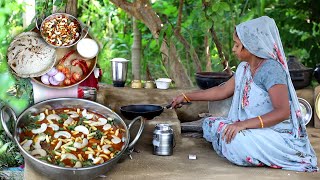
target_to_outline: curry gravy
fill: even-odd
[[[40,156],[37,153],[36,157],[49,163],[66,167],[74,167],[76,162],[80,161],[82,167],[94,165],[94,162],[102,158],[97,164],[100,164],[109,160],[115,156],[121,151],[124,144],[124,141],[116,141],[112,138],[118,138],[122,140],[124,129],[120,129],[114,125],[113,120],[109,117],[105,117],[97,113],[89,111],[85,111],[89,114],[93,115],[93,119],[88,119],[82,115],[83,109],[67,108],[61,108],[63,109],[47,110],[44,113],[46,117],[42,120],[39,119],[41,113],[32,115],[33,119],[33,123],[31,123],[25,127],[20,135],[20,143],[23,147],[27,140],[32,140],[32,143],[29,148],[28,146],[24,147],[29,153],[34,154],[36,149],[35,144],[40,138],[40,136],[46,136],[46,140],[40,141],[41,149],[46,150],[46,156]],[[95,122],[99,122],[99,118],[103,118],[108,120],[107,124],[111,124],[111,128],[105,130],[103,125],[99,125],[91,126]],[[73,119],[72,124],[63,124],[70,116],[69,112],[76,112],[80,116]],[[81,143],[84,138],[88,139],[88,144],[84,147],[80,149],[73,146],[76,141]],[[60,131],[66,131],[71,134],[71,138],[67,138],[63,136],[56,138],[53,136]],[[78,126],[84,126],[88,128],[90,134],[86,134],[74,130]],[[48,125],[45,131],[35,135],[32,130],[39,129],[43,123]],[[58,120],[48,120],[47,117],[51,114],[55,114],[62,118]],[[73,158],[73,159],[68,158],[62,159],[62,154],[67,154],[69,153],[74,155],[77,159]],[[59,126],[59,130],[54,130],[54,128],[49,127],[50,124],[55,124]],[[104,145],[108,146],[108,151],[101,150]],[[57,149],[58,142],[62,140],[62,145]],[[89,154],[96,158],[94,161],[93,158],[89,159]]]

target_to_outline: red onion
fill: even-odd
[[[49,77],[46,73],[45,75],[42,75],[41,78],[41,82],[47,85],[51,84],[50,83],[49,81]]]
[[[55,80],[53,77],[49,77],[49,80],[50,84],[55,86],[59,84],[60,82]]]
[[[58,71],[54,66],[47,74],[47,75],[52,76],[56,75],[58,72]]]
[[[65,75],[61,72],[57,72],[59,73],[55,73],[57,74],[53,76],[54,80],[60,82],[64,80],[65,79]]]

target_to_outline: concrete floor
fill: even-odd
[[[141,153],[132,152],[133,159],[124,156],[110,172],[106,172],[105,176],[96,179],[103,180],[108,179],[117,180],[138,179],[136,180],[148,179],[175,179],[189,180],[198,179],[235,179],[244,180],[253,179],[272,180],[276,179],[287,180],[311,179],[320,180],[320,172],[314,173],[306,173],[274,169],[263,167],[242,167],[232,164],[225,159],[218,156],[212,148],[212,146],[202,138],[196,138],[186,137],[181,134],[180,122],[177,118],[190,117],[194,118],[186,121],[191,121],[197,118],[200,112],[206,112],[209,104],[202,102],[196,105],[196,101],[192,106],[188,106],[180,109],[177,113],[173,110],[166,110],[159,116],[147,122],[144,130],[135,148]],[[177,90],[137,89],[125,88],[101,87],[98,94],[98,102],[106,105],[117,112],[120,116],[119,108],[123,105],[139,103],[140,104],[165,104],[169,102],[173,96],[182,92],[186,92],[188,90]],[[154,128],[157,123],[170,123],[174,130],[177,142],[172,156],[161,156],[153,155],[152,138],[152,133]],[[311,142],[318,156],[318,164],[320,167],[320,129],[308,127],[308,131]],[[41,175],[34,171],[28,166],[26,166],[24,177],[25,180],[46,180],[45,176]],[[219,111],[219,115],[224,114],[222,110],[228,105],[223,106],[219,101],[219,106],[215,107],[213,111]],[[193,154],[197,156],[197,160],[188,160],[188,154]],[[134,137],[137,128],[135,124],[131,131],[131,137]],[[208,112],[218,116],[217,113]]]
[[[184,179],[236,179],[242,180],[246,179],[286,179],[290,180],[295,179],[320,179],[320,172],[314,173],[305,173],[282,170],[274,169],[263,167],[241,167],[230,163],[225,159],[218,156],[212,148],[211,145],[202,138],[194,138],[182,137],[174,149],[174,152],[172,156],[157,156],[152,154],[152,145],[148,142],[144,144],[143,139],[138,144],[136,148],[142,152],[138,153],[134,153],[132,161],[128,158],[119,163],[110,173],[106,174],[106,179]],[[320,129],[309,128],[308,130],[311,142],[319,157],[320,155]],[[188,154],[193,154],[197,155],[197,160],[188,160]],[[317,163],[320,164],[319,158]]]
[[[211,145],[202,138],[193,138],[176,135],[177,143],[172,156],[161,156],[153,155],[153,151],[151,143],[152,137],[152,124],[157,121],[166,121],[159,117],[158,119],[147,122],[145,129],[135,148],[140,151],[139,153],[133,152],[132,156],[133,160],[128,157],[123,157],[111,171],[106,173],[104,177],[96,178],[100,180],[106,179],[119,180],[135,179],[139,180],[146,179],[181,179],[185,180],[192,179],[237,179],[241,180],[256,179],[277,179],[286,180],[310,179],[320,180],[320,173],[305,173],[274,169],[263,167],[241,167],[230,163],[225,159],[218,156],[212,148]],[[320,129],[308,128],[309,137],[314,148],[317,153],[318,157],[320,156]],[[45,180],[46,177],[35,172],[26,165],[24,180]],[[193,154],[197,156],[197,160],[188,160],[188,154]],[[318,164],[320,164],[319,158],[318,160]]]

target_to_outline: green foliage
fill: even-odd
[[[316,64],[320,62],[320,41],[319,43],[320,35],[320,2],[316,0],[289,0],[285,2],[281,1],[272,7],[266,9],[266,14],[272,16],[275,20],[279,28],[283,44],[287,55],[294,55],[306,66],[314,68]]]
[[[196,51],[204,68],[205,65],[204,36],[208,34],[210,49],[212,67],[213,71],[222,71],[223,67],[216,48],[211,38],[211,34],[207,31],[213,26],[222,45],[224,53],[229,57],[229,63],[234,71],[239,62],[232,52],[233,41],[232,37],[235,25],[248,20],[264,15],[268,15],[275,19],[279,27],[287,54],[295,54],[299,56],[303,63],[309,66],[314,66],[315,62],[315,56],[319,53],[314,50],[318,46],[316,40],[319,35],[319,23],[313,22],[311,27],[302,31],[296,27],[302,28],[300,22],[306,17],[303,13],[308,13],[308,9],[300,10],[298,6],[303,2],[306,2],[304,6],[314,0],[304,1],[301,0],[296,3],[290,1],[289,5],[280,1],[260,0],[252,1],[246,0],[245,2],[236,0],[226,1],[220,0],[210,1],[206,1],[206,6],[203,5],[203,1],[184,0],[181,29],[181,33]],[[102,47],[98,63],[104,72],[102,79],[103,82],[111,83],[111,65],[109,60],[115,57],[123,57],[131,60],[132,31],[131,18],[122,10],[116,7],[107,0],[79,0],[79,13],[81,20],[90,26],[92,34],[102,43]],[[142,54],[141,65],[143,78],[147,65],[151,71],[154,78],[163,76],[167,76],[167,68],[162,64],[160,50],[160,46],[165,36],[176,45],[181,61],[187,70],[189,75],[193,76],[195,70],[192,62],[192,58],[173,33],[174,27],[176,29],[179,3],[178,1],[168,0],[170,1],[156,1],[151,5],[163,22],[164,26],[159,35],[158,41],[155,40],[149,30],[141,21],[138,26],[142,35]],[[292,40],[292,34],[299,37]],[[129,80],[130,78],[130,69],[129,67]],[[295,16],[302,17],[297,19]],[[289,44],[290,41],[295,43]],[[289,14],[284,16],[281,14]]]
[[[11,74],[7,64],[6,57],[7,49],[12,39],[15,35],[23,31],[22,22],[23,4],[20,4],[15,1],[0,1],[0,47],[0,80],[1,84],[0,93],[0,100],[12,107],[18,115],[26,108],[29,103],[30,99],[30,91],[31,93],[30,85],[30,81],[23,79],[17,78]]]
[[[6,104],[13,108],[18,115],[28,106],[29,102],[30,90],[27,81],[20,79],[16,79],[10,72],[7,64],[6,57],[7,49],[12,39],[15,35],[23,31],[22,24],[22,9],[23,4],[19,4],[15,1],[8,1],[0,0],[0,55],[0,80],[1,84],[0,93],[0,107]],[[7,136],[1,124],[0,129],[0,169],[8,167],[15,167],[23,164],[23,158],[18,149],[17,145],[10,140]],[[13,132],[13,119],[8,124],[9,129]]]
[[[0,124],[0,170],[4,169],[2,168],[12,167],[16,167],[23,164],[24,159],[23,158],[19,151],[18,147],[6,134],[1,123]],[[7,126],[10,131],[11,132],[15,132],[13,131],[14,127],[14,121],[12,117],[7,123]],[[0,100],[0,109],[4,103],[4,102]]]
[[[209,36],[209,42],[212,67],[213,71],[222,71],[223,67],[219,58],[217,49],[208,30],[213,26],[223,47],[224,54],[229,58],[229,63],[234,71],[239,62],[232,52],[233,41],[232,36],[235,25],[248,20],[264,15],[268,15],[275,19],[280,31],[286,54],[296,55],[305,66],[314,67],[319,60],[319,40],[320,32],[319,11],[319,3],[315,0],[295,0],[283,1],[259,0],[251,1],[247,0],[243,1],[236,0],[224,1],[226,0],[202,1],[184,0],[181,29],[182,35],[196,52],[201,62],[203,70],[206,64],[204,41],[205,36]],[[122,57],[131,60],[131,48],[133,40],[132,29],[131,16],[121,9],[116,7],[108,0],[78,0],[78,15],[81,21],[89,27],[91,35],[99,41],[101,49],[98,59],[98,65],[102,68],[103,72],[102,82],[111,83],[111,66],[110,59],[117,57]],[[170,41],[175,43],[180,58],[182,63],[191,77],[194,75],[195,69],[190,54],[174,35],[173,31],[177,27],[178,15],[179,1],[169,0],[165,1],[156,1],[152,3],[152,7],[163,22],[163,28],[159,35],[159,39],[155,40],[150,31],[142,22],[138,22],[138,27],[142,35],[142,57],[141,61],[142,75],[143,80],[147,66],[154,78],[169,76],[167,72],[168,68],[163,65],[161,60],[160,45],[162,43],[164,36]],[[0,23],[4,28],[0,29],[0,36],[2,45],[0,48],[1,52],[0,57],[4,60],[7,47],[14,34],[22,31],[21,20],[22,6],[18,4],[14,1],[10,3],[6,3],[2,0],[1,3]],[[37,17],[44,17],[50,14],[53,4],[52,0],[46,0],[42,1],[36,1]],[[7,87],[1,93],[5,92],[11,86],[16,83],[15,78],[8,74],[2,77],[3,78],[10,79]],[[0,61],[0,73],[7,73],[8,66],[5,61]],[[67,0],[55,0],[53,5],[60,7],[64,6]],[[129,62],[128,82],[130,82],[131,74],[131,65]]]

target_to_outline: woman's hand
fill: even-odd
[[[227,125],[224,130],[222,136],[222,140],[226,139],[225,140],[228,145],[233,139],[234,139],[237,134],[238,133],[242,130],[246,129],[244,125],[243,126],[243,122],[239,121],[237,122],[236,122],[232,124]]]
[[[174,98],[173,99],[172,104],[171,102],[171,107],[174,108],[181,108],[182,106],[182,102],[186,102],[186,101],[183,95],[179,95]]]

